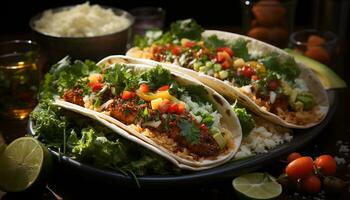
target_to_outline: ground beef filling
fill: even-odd
[[[174,120],[169,122],[161,117],[159,118],[162,122],[160,127],[156,128],[152,127],[147,127],[153,132],[157,134],[167,134],[167,136],[175,141],[179,147],[179,151],[183,150],[183,148],[187,148],[190,152],[200,157],[204,157],[215,156],[219,155],[220,149],[218,145],[207,129],[199,128],[201,124],[196,124],[200,131],[199,141],[198,144],[192,144],[187,141],[185,137],[181,134],[181,130],[178,126],[178,120],[186,116],[177,116]],[[139,98],[135,98],[126,101],[120,98],[115,98],[113,102],[109,104],[106,110],[110,112],[110,116],[111,116],[124,123],[128,125],[132,124],[136,124],[137,119],[139,112],[145,109],[150,107],[147,103],[139,104]],[[80,89],[72,89],[66,91],[63,96],[64,100],[84,107],[84,103],[82,95],[83,91]],[[193,121],[189,115],[185,117],[192,121]],[[165,131],[164,126],[168,127]],[[152,110],[149,110],[152,116]]]
[[[134,123],[139,111],[144,109],[147,105],[148,104],[143,104],[139,105],[137,101],[139,101],[135,98],[131,100],[125,101],[120,98],[116,98],[118,99],[115,99],[113,103],[112,103],[108,106],[107,110],[109,110],[111,116],[128,125]]]
[[[74,88],[66,91],[65,92],[63,96],[63,99],[68,102],[70,102],[77,105],[82,106],[84,107],[83,94],[83,90],[78,88]]]
[[[177,121],[174,121],[169,123],[169,132],[168,136],[174,140],[179,146],[183,148],[187,148],[189,151],[202,157],[216,156],[220,153],[220,149],[217,143],[208,131],[209,130],[200,129],[200,136],[199,143],[197,144],[190,144],[182,134],[180,129],[177,125]]]

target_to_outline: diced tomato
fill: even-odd
[[[218,52],[216,57],[217,61],[221,63],[221,62],[225,61],[226,58],[224,56],[221,52]]]
[[[141,84],[139,88],[140,91],[144,93],[148,93],[150,90],[147,84]]]
[[[278,88],[279,84],[278,80],[273,80],[271,81],[270,81],[268,85],[268,89],[272,91],[276,90]]]
[[[201,124],[200,129],[204,131],[207,131],[208,129],[205,124]]]
[[[174,46],[171,50],[172,54],[177,55],[179,55],[181,52],[181,47],[179,46]]]
[[[177,114],[181,114],[185,113],[186,109],[185,104],[181,103],[179,103],[178,106]]]
[[[169,85],[165,85],[161,87],[156,91],[165,91],[169,89],[171,87]]]
[[[168,113],[177,113],[178,111],[178,105],[175,103],[174,103],[170,105],[167,110]]]
[[[159,104],[158,109],[161,113],[166,113],[171,104],[170,100],[166,99],[165,99]]]
[[[88,85],[92,90],[94,92],[101,90],[103,86],[103,84],[99,82],[91,82],[89,83],[88,84]]]
[[[136,95],[136,93],[130,91],[124,90],[121,95],[121,98],[124,100],[128,100],[135,97]]]
[[[221,65],[222,65],[223,69],[228,69],[231,65],[231,64],[229,60],[225,60]]]
[[[231,48],[227,47],[219,47],[218,49],[217,47],[217,52],[221,52],[224,51],[228,53],[231,57],[235,54],[234,53]]]
[[[254,75],[250,78],[255,81],[260,79],[259,78],[257,75],[256,75]]]
[[[252,76],[256,74],[255,70],[252,68],[248,66],[244,66],[242,69],[242,72],[243,76],[248,77],[246,78],[251,78]]]
[[[196,45],[196,42],[194,41],[186,41],[184,45],[185,47],[190,48],[191,48]]]

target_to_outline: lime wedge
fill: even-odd
[[[281,193],[282,192],[282,188],[280,184],[275,180],[275,178],[266,173],[249,173],[251,174],[246,174],[238,177],[233,180],[233,188],[240,194],[250,199],[270,199],[278,197]]]
[[[41,145],[39,141],[31,137],[22,137],[17,139],[8,145],[4,151],[0,156],[0,189],[10,192],[15,192],[22,191],[28,188],[34,184],[42,174],[46,173],[51,166],[51,158],[50,154],[46,148]]]

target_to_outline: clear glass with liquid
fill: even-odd
[[[40,77],[39,54],[39,49],[37,44],[31,41],[11,41],[0,44],[0,113],[1,117],[8,119],[26,119],[36,104],[36,95],[38,90]]]

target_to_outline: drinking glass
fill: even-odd
[[[18,120],[26,119],[36,103],[36,95],[38,90],[40,75],[40,57],[38,44],[30,40],[16,40],[12,41],[8,41],[0,43],[0,97],[0,116],[9,119],[20,119]]]
[[[143,36],[146,32],[148,30],[157,29],[161,30],[164,26],[165,16],[165,10],[159,7],[138,7],[130,10],[130,13],[134,16],[135,20],[135,22],[133,26],[132,35],[128,45],[128,48],[132,46],[133,46],[134,39],[136,35]]]

